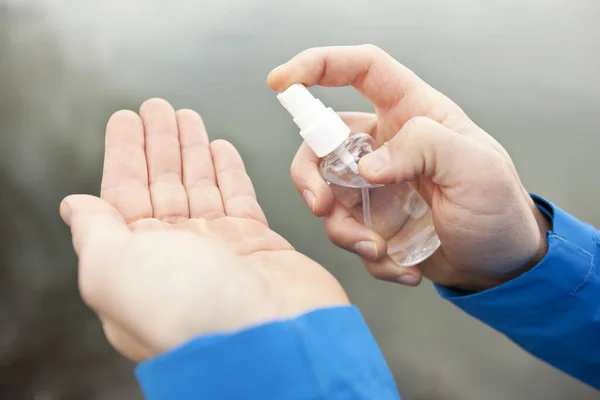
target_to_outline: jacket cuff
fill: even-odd
[[[552,230],[547,232],[548,252],[538,265],[521,275],[503,284],[482,292],[468,294],[457,290],[436,285],[438,291],[442,297],[450,301],[467,313],[484,322],[493,326],[497,325],[512,324],[569,298],[574,299],[577,293],[584,288],[594,271],[593,257],[598,240],[595,228],[578,220],[558,207],[538,196],[531,195],[538,207],[552,222]]]
[[[316,310],[294,319],[274,322],[233,333],[199,337],[182,346],[139,365],[135,371],[146,400],[233,399],[285,400],[290,399],[366,399],[375,394],[379,400],[398,399],[396,388],[386,363],[371,333],[357,308],[349,306]]]

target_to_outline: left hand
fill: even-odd
[[[116,349],[132,360],[141,361],[159,354],[202,334],[232,331],[275,320],[291,318],[317,308],[349,304],[348,299],[338,282],[321,266],[298,252],[284,239],[269,228],[239,154],[230,143],[220,140],[210,143],[200,116],[191,110],[175,111],[165,100],[153,99],[143,104],[139,115],[130,111],[119,111],[112,116],[106,129],[106,146],[101,198],[82,195],[68,196],[61,205],[61,216],[71,228],[75,250],[79,259],[79,284],[82,297],[101,319],[107,338]]]

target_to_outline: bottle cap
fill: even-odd
[[[351,130],[331,108],[325,107],[321,101],[313,96],[307,88],[301,84],[294,84],[283,92],[277,95],[278,100],[291,115],[295,123],[300,129],[300,134],[304,140],[317,156],[321,158],[329,154],[341,145],[350,136]]]

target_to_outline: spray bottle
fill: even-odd
[[[369,182],[360,175],[358,169],[358,159],[372,151],[375,143],[371,136],[365,133],[351,134],[351,130],[332,109],[324,106],[322,102],[311,94],[306,87],[296,83],[276,97],[291,115],[305,142],[320,159],[320,172],[325,181],[330,185],[336,197],[353,215],[356,219],[383,237],[387,242],[388,254],[393,261],[400,266],[411,266],[416,265],[428,258],[439,248],[440,242],[435,231],[430,208],[410,183],[380,185]]]

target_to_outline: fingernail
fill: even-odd
[[[366,241],[362,241],[355,244],[353,248],[356,253],[360,256],[367,259],[372,260],[376,260],[378,257],[378,252],[377,247],[374,242]]]
[[[390,154],[388,146],[383,146],[375,151],[371,153],[364,156],[361,160],[362,167],[372,173],[376,173],[388,167],[390,163]]]
[[[310,208],[313,213],[315,213],[316,205],[316,197],[310,190],[306,189],[302,191],[302,195],[305,201]]]
[[[419,279],[417,276],[410,274],[407,274],[397,277],[397,281],[401,284],[409,286],[415,286],[419,283]]]

